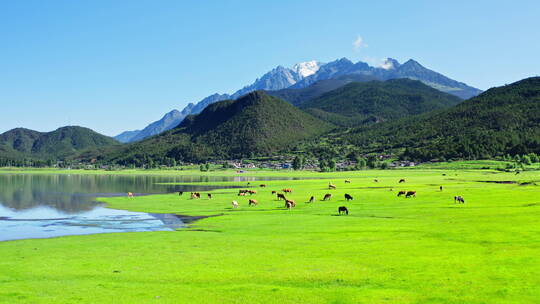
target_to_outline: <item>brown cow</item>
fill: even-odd
[[[336,189],[337,188],[336,185],[329,183],[328,187],[330,188],[328,189]]]
[[[397,194],[398,197],[402,195],[405,195],[406,193],[406,191],[402,190],[403,191],[399,191],[398,196]]]
[[[280,200],[281,199],[286,200],[286,199],[285,195],[281,193],[277,193],[277,199]]]
[[[323,201],[326,201],[331,199],[332,195],[333,194],[325,194],[324,199],[323,197]]]
[[[200,193],[196,192],[192,192],[191,195],[191,199],[200,199],[201,196]]]
[[[289,209],[291,209],[291,208],[296,206],[296,204],[294,200],[289,200],[288,198],[285,202],[285,207]]]
[[[127,196],[131,198],[134,197],[134,196],[132,192],[128,192],[127,195]]]
[[[408,191],[405,196],[407,198],[412,197],[410,196],[415,197],[416,197],[416,191]]]
[[[286,188],[281,190],[284,192],[287,193],[292,193],[292,189],[290,188]]]
[[[258,205],[258,204],[257,200],[253,199],[249,199],[249,206],[254,206]]]
[[[276,191],[273,191],[271,192],[273,196],[275,194],[278,192]]]
[[[243,192],[242,192],[237,195],[239,196],[244,196],[247,194]]]
[[[260,187],[266,187],[268,185],[264,184],[260,184]]]
[[[257,194],[257,191],[255,190],[248,190],[247,193],[251,194],[249,195]]]

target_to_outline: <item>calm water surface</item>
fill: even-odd
[[[0,174],[0,241],[33,238],[43,238],[60,236],[115,232],[152,231],[171,231],[186,226],[179,218],[171,214],[156,214],[110,209],[95,201],[95,197],[124,196],[128,192],[133,192],[137,195],[167,193],[182,191],[208,191],[216,188],[211,186],[194,185],[163,185],[158,183],[184,182],[255,181],[254,177],[167,176],[81,175],[60,174],[56,175],[34,174]]]

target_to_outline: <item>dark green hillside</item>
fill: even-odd
[[[0,135],[0,158],[13,159],[31,158],[34,159],[61,159],[72,156],[84,150],[118,144],[117,141],[111,138],[97,133],[87,128],[75,126],[63,127],[51,132],[39,132],[31,130],[19,128],[8,131]]]
[[[248,94],[236,100],[221,101],[210,105],[198,115],[188,116],[178,127],[174,129],[139,143],[132,144],[112,156],[112,160],[123,164],[140,163],[146,158],[159,159],[173,159],[183,161],[201,161],[209,159],[227,159],[260,155],[269,155],[275,152],[286,150],[301,140],[321,134],[331,128],[330,124],[325,123],[282,100],[268,95],[262,91],[257,91]]]
[[[299,104],[299,107],[321,119],[342,126],[358,126],[395,119],[450,107],[462,101],[456,96],[441,92],[426,85],[419,81],[407,79],[395,79],[386,81],[354,82],[324,94],[317,98]]]
[[[510,85],[491,89],[452,108],[371,127],[359,128],[347,134],[343,134],[334,138],[334,144],[352,144],[365,151],[402,150],[405,158],[421,160],[463,158],[468,159],[489,158],[509,154],[526,154],[531,152],[540,153],[540,77],[535,77],[522,80]]]
[[[318,81],[307,87],[303,88],[290,88],[273,91],[266,91],[269,95],[277,97],[289,102],[294,105],[298,105],[306,101],[314,99],[327,92],[334,90],[352,82],[364,82],[376,80],[375,76],[359,75],[345,75],[335,78]]]

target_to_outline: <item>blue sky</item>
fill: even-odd
[[[327,62],[343,57],[356,61],[361,60],[374,64],[387,57],[395,58],[402,62],[411,58],[432,69],[452,78],[482,89],[513,82],[523,78],[540,74],[540,1],[403,1],[216,1],[55,1],[0,1],[0,133],[16,127],[24,127],[41,131],[50,131],[65,125],[81,125],[108,135],[143,127],[174,108],[178,109],[213,93],[232,93],[278,65],[290,66],[297,62],[312,60]],[[352,44],[360,35],[364,47],[356,49]]]

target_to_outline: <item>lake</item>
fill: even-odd
[[[172,214],[157,214],[110,209],[95,201],[95,197],[124,196],[128,192],[133,192],[137,195],[142,195],[177,192],[208,191],[217,187],[196,184],[200,182],[245,181],[256,181],[256,177],[165,176],[145,175],[92,175],[48,174],[0,174],[0,241],[33,238],[43,238],[72,235],[119,232],[158,231],[172,231],[186,226],[180,218]],[[194,183],[190,185],[164,185],[159,183],[182,183]],[[277,178],[258,178],[268,180]]]

